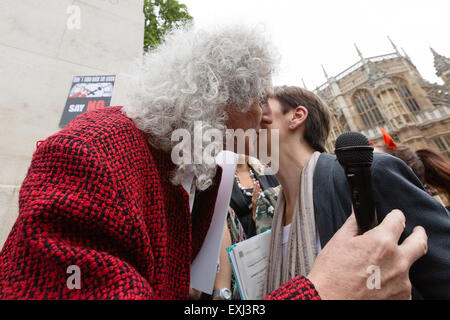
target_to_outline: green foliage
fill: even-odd
[[[164,36],[167,31],[174,27],[178,27],[193,19],[189,14],[186,5],[180,3],[176,0],[144,0],[144,6],[143,10],[145,18],[144,45],[144,50],[146,51],[155,47],[162,42]]]

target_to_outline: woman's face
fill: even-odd
[[[266,123],[262,124],[262,128],[267,129],[280,129],[280,130],[286,127],[287,127],[289,119],[288,114],[290,113],[283,114],[283,112],[281,104],[276,98],[269,98],[268,101],[268,107],[270,110],[272,116],[272,120],[271,123]]]
[[[270,123],[262,122],[261,129],[268,129],[268,137],[270,137],[272,130],[278,130],[279,134],[279,143],[281,143],[286,139],[283,139],[287,136],[290,116],[290,112],[284,113],[281,105],[279,101],[275,98],[270,98],[268,101],[268,108],[270,109],[271,119],[272,120]],[[267,142],[269,152],[271,153],[272,149],[271,140],[273,140],[269,138]]]

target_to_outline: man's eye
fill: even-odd
[[[265,106],[266,105],[268,101],[268,97],[267,96],[263,96],[262,98],[261,96],[259,103],[261,106]]]

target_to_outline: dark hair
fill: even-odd
[[[437,153],[429,149],[420,149],[415,152],[408,147],[403,145],[399,145],[393,150],[384,145],[376,145],[385,152],[401,159],[410,167],[423,184],[427,184],[435,189],[446,198],[447,201],[450,201],[450,163]]]
[[[280,87],[275,87],[273,98],[276,98],[280,103],[284,114],[299,106],[303,106],[307,109],[308,113],[306,121],[304,138],[312,148],[320,152],[325,152],[325,146],[328,136],[330,128],[330,118],[326,104],[317,96],[313,93],[305,89],[293,86],[284,86]]]
[[[421,181],[424,185],[426,183],[425,174],[425,168],[423,163],[417,154],[412,150],[408,147],[404,145],[397,145],[395,149],[393,150],[389,148],[384,144],[381,144],[376,146],[384,151],[383,152],[390,154],[404,161],[412,170]]]
[[[416,151],[416,153],[421,160],[425,168],[425,179],[426,183],[436,188],[440,193],[444,194],[448,201],[450,201],[450,162],[446,160],[441,156],[433,151],[429,149],[421,149]]]

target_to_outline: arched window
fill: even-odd
[[[373,97],[368,90],[361,89],[357,91],[353,96],[353,102],[356,107],[361,118],[366,127],[369,128],[377,126],[385,123],[384,119],[379,110]]]
[[[420,111],[421,109],[420,105],[418,104],[413,95],[408,87],[407,83],[404,79],[400,78],[394,78],[393,80],[397,87],[397,91],[399,95],[402,99],[405,104],[412,113],[414,113]]]

